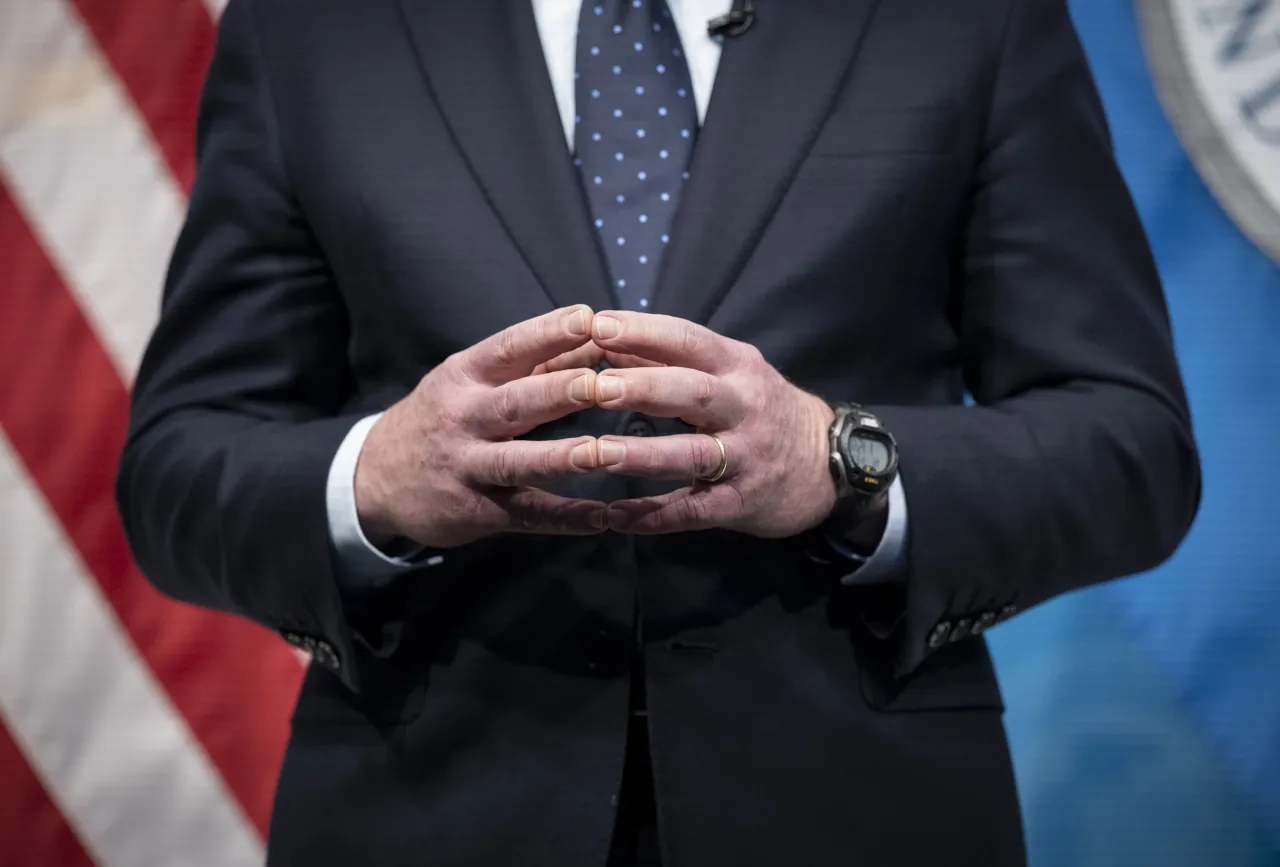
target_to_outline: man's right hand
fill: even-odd
[[[534,487],[559,478],[585,474],[599,468],[597,441],[588,435],[573,440],[529,441],[512,439],[538,426],[595,405],[596,374],[590,368],[547,369],[547,363],[590,342],[593,311],[581,304],[521,322],[449,358],[427,374],[410,395],[387,410],[373,427],[359,457],[355,479],[356,505],[362,528],[373,544],[381,546],[395,538],[406,538],[429,548],[451,548],[500,532],[586,535],[605,530],[605,505],[601,502],[567,499]]]

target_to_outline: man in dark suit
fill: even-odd
[[[1062,0],[762,0],[732,9],[725,0],[231,0],[203,100],[198,176],[167,284],[163,315],[139,377],[118,497],[142,569],[167,594],[266,623],[312,655],[279,785],[269,862],[282,865],[823,865],[1022,864],[1019,811],[984,630],[1052,595],[1155,566],[1179,545],[1199,502],[1199,468],[1159,282],[1111,150],[1101,108]]]

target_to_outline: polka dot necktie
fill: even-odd
[[[680,37],[665,0],[584,0],[577,40],[575,157],[621,307],[642,310],[648,308],[684,181],[697,132],[697,111]]]

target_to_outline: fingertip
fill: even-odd
[[[625,444],[615,440],[602,438],[598,442],[597,448],[599,465],[605,468],[612,468],[624,461],[627,451]]]
[[[609,525],[607,508],[604,503],[595,503],[589,511],[588,520],[589,525],[597,531],[602,532],[608,529]]]
[[[620,400],[625,394],[625,381],[622,374],[606,371],[596,376],[595,384],[595,400],[597,404],[602,405]]]
[[[586,438],[572,448],[569,455],[570,464],[577,469],[587,471],[598,468],[599,464],[598,448],[596,442],[593,438]]]
[[[616,504],[611,504],[606,508],[605,515],[608,528],[617,531],[624,531],[634,528],[638,518],[626,509]]]
[[[594,403],[597,384],[597,375],[592,369],[580,369],[573,372],[577,374],[570,384],[570,396],[572,400],[581,403]]]
[[[593,337],[598,340],[608,340],[617,338],[622,332],[622,320],[616,311],[606,311],[595,315],[593,325]]]
[[[568,309],[564,316],[564,327],[569,334],[580,337],[588,337],[592,330],[592,322],[595,314],[589,306],[580,304]]]

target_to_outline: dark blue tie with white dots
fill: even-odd
[[[623,308],[648,309],[684,181],[697,132],[697,110],[679,35],[665,0],[583,0],[577,43],[575,157],[615,286],[615,295]]]

